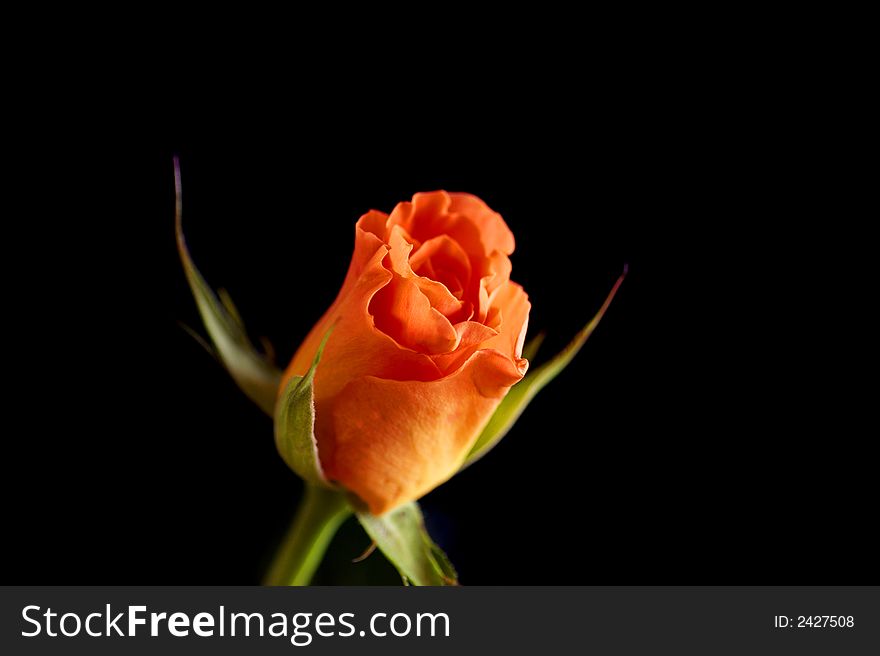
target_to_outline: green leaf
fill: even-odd
[[[496,410],[469,453],[462,468],[469,466],[490,450],[503,438],[539,391],[555,378],[574,358],[598,325],[611,303],[626,275],[628,269],[624,268],[623,272],[617,280],[597,313],[562,351],[552,359],[528,373],[524,379],[512,387]],[[540,333],[524,350],[534,355],[543,337]]]
[[[332,327],[324,336],[311,366],[304,376],[294,376],[288,381],[276,406],[274,423],[276,446],[282,458],[291,469],[309,483],[324,487],[332,487],[326,479],[319,460],[317,444],[314,434],[314,419],[315,415],[313,385],[315,372],[327,341],[332,331]]]
[[[218,297],[207,283],[192,261],[182,230],[182,197],[179,165],[175,157],[174,165],[176,198],[176,232],[178,251],[191,289],[203,321],[221,362],[244,393],[269,415],[273,415],[279,385],[282,373],[256,349],[249,338],[239,315],[227,293],[221,290]]]
[[[368,534],[388,559],[397,569],[405,582],[420,586],[432,586],[457,585],[457,574],[445,554],[431,539],[425,528],[422,514],[417,503],[412,502],[378,517],[366,512],[358,512],[357,517]]]

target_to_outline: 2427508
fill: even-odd
[[[815,615],[791,617],[780,615],[774,617],[774,628],[852,628],[854,625],[854,616]]]

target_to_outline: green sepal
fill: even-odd
[[[358,519],[368,534],[387,558],[397,569],[406,584],[422,586],[435,586],[458,585],[457,575],[445,553],[433,541],[427,532],[421,511],[417,503],[411,502],[378,517],[367,512],[357,512]]]
[[[530,362],[535,358],[546,336],[546,332],[542,331],[532,338],[524,347],[522,351],[522,357],[526,359]]]
[[[324,336],[317,350],[311,366],[304,376],[293,376],[287,382],[275,408],[275,438],[276,446],[282,458],[291,469],[307,482],[324,487],[333,487],[325,478],[319,459],[317,443],[314,433],[314,421],[315,417],[313,385],[315,372],[327,341],[332,331],[332,327]]]
[[[499,405],[468,454],[462,468],[469,466],[490,450],[503,438],[539,391],[555,378],[574,358],[598,325],[611,303],[626,275],[628,269],[624,268],[623,272],[613,286],[599,310],[596,314],[564,349],[552,359],[528,373],[525,378],[513,386]],[[533,357],[543,339],[543,334],[538,334],[524,350]]]
[[[272,416],[281,379],[281,371],[255,348],[248,336],[242,321],[228,294],[221,290],[218,297],[207,283],[194,264],[187,247],[182,228],[182,197],[179,165],[175,158],[174,166],[176,197],[176,233],[178,250],[186,276],[202,319],[219,359],[242,391],[265,412]]]

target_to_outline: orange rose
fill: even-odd
[[[356,493],[376,515],[421,496],[455,474],[504,395],[525,373],[529,363],[520,356],[531,306],[523,289],[509,279],[514,238],[501,216],[473,195],[440,191],[416,194],[411,202],[400,202],[390,215],[370,210],[357,221],[354,252],[348,273],[335,301],[301,344],[285,373],[283,385],[292,376],[306,374],[323,336],[333,327],[315,376],[315,433],[321,465],[327,478]]]

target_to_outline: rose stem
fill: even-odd
[[[299,586],[308,585],[321,561],[332,538],[342,523],[352,511],[342,493],[311,485],[306,484],[304,497],[264,579],[264,585],[284,585]]]

